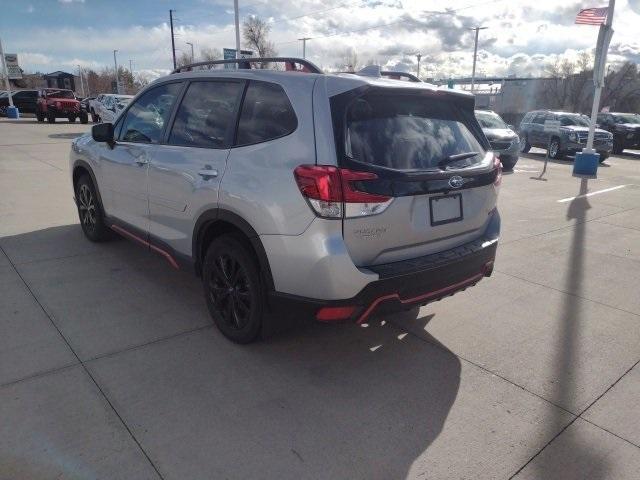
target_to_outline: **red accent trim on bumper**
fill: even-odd
[[[409,304],[418,302],[442,295],[445,295],[446,293],[455,291],[477,282],[485,276],[485,270],[483,267],[483,271],[473,276],[462,281],[437,290],[433,291],[414,297],[405,299],[401,299],[398,293],[389,294],[379,297],[373,301],[365,311],[361,315],[356,322],[358,324],[362,324],[375,309],[382,302],[394,299],[403,304]]]
[[[147,247],[151,250],[163,256],[174,269],[179,270],[179,266],[173,257],[167,252],[151,244],[145,240],[134,234],[116,225],[111,225],[110,228],[118,233],[131,239]]]

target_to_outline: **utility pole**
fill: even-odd
[[[306,58],[306,41],[312,39],[309,37],[299,38],[298,40],[303,42],[303,46],[302,55],[303,59]]]
[[[1,39],[0,40],[0,53],[2,69],[2,73],[4,77],[5,87],[7,91],[8,97],[9,107],[14,108],[14,105],[12,99],[12,95],[10,83],[9,78],[9,73],[8,68],[6,64],[6,60],[2,46]]]
[[[471,30],[475,30],[475,38],[474,51],[473,62],[471,82],[471,92],[475,91],[474,90],[475,78],[476,67],[477,53],[478,43],[479,31],[489,27],[485,27],[477,26],[469,29]]]
[[[114,61],[115,69],[116,89],[117,93],[120,94],[120,85],[118,71],[118,67],[117,63],[116,54],[119,50],[113,50]]]
[[[422,55],[421,53],[417,53],[416,55],[417,59],[417,77],[420,78],[420,63]]]
[[[194,63],[194,47],[193,43],[189,42],[184,42],[189,45],[190,45],[191,49],[191,63]]]
[[[239,18],[239,9],[238,0],[234,0],[235,27],[236,52],[236,59],[241,58],[240,41]],[[236,63],[236,68],[240,67]]]
[[[129,70],[133,78],[133,70],[132,63],[132,59],[129,59],[129,64],[130,68]]]
[[[85,91],[83,78],[81,66],[77,64],[78,68],[81,86],[82,97],[85,97]]]
[[[173,15],[173,11],[175,11],[171,9],[169,10],[170,16],[170,21],[171,39],[172,49],[173,65],[174,71],[177,67],[176,61],[175,44],[174,36]]]

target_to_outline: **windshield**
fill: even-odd
[[[475,114],[482,128],[493,129],[507,129],[509,128],[499,115],[493,113],[480,111],[476,111]]]
[[[68,90],[47,90],[46,93],[47,96],[53,98],[60,98],[75,99],[75,97],[72,91]]]
[[[640,123],[640,115],[636,114],[618,114],[613,116],[617,124],[618,123]]]
[[[442,160],[455,155],[471,152],[478,154],[448,164],[450,168],[463,168],[480,163],[484,156],[484,149],[464,123],[470,120],[465,118],[463,112],[451,102],[442,99],[408,94],[370,93],[358,98],[351,103],[347,111],[346,120],[346,155],[356,160],[362,162],[399,170],[414,170],[435,169]]]
[[[561,115],[559,118],[561,126],[582,126],[589,127],[590,123],[589,119],[581,115],[576,114],[574,115]]]

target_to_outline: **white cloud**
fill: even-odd
[[[67,4],[74,3],[83,3],[86,1],[84,0],[58,0],[59,3]]]
[[[489,75],[540,75],[546,64],[561,56],[574,56],[575,52],[594,49],[597,33],[596,27],[574,25],[575,14],[585,2],[581,0],[567,0],[561,3],[556,0],[452,0],[445,2],[438,0],[364,0],[347,3],[342,0],[268,0],[241,11],[245,14],[255,13],[264,18],[271,18],[271,37],[281,55],[301,55],[301,43],[296,40],[304,36],[313,38],[307,42],[307,57],[325,68],[339,65],[347,49],[354,49],[361,63],[371,60],[389,67],[415,69],[417,59],[412,54],[419,51],[423,54],[423,75],[443,77],[470,75],[473,47],[473,33],[467,29],[477,23],[489,28],[480,32],[478,73]],[[102,28],[95,22],[91,27],[36,29],[15,42],[18,50],[29,52],[42,52],[58,66],[112,66],[112,49],[118,49],[118,61],[125,66],[130,58],[141,71],[162,72],[171,68],[170,32],[167,24],[113,28]],[[176,41],[177,54],[190,51],[185,41],[194,42],[196,51],[204,47],[219,48],[235,46],[233,16],[229,15],[224,25],[178,25]],[[618,2],[614,23],[615,32],[612,43],[610,61],[618,62],[628,59],[640,63],[640,44],[637,38],[637,25],[640,18],[625,2]],[[208,0],[213,5],[228,7],[228,0]],[[184,18],[188,18],[188,7],[183,7]],[[82,0],[58,0],[67,3]],[[309,16],[301,16],[310,12],[317,12]],[[437,14],[445,9],[450,13]]]
[[[29,5],[27,8],[27,13],[33,13],[35,10],[33,6],[34,5]]]

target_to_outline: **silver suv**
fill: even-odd
[[[447,296],[474,284],[492,272],[501,222],[496,205],[502,170],[474,116],[474,97],[421,83],[403,82],[368,74],[323,74],[316,66],[302,59],[269,59],[272,65],[285,64],[280,71],[250,68],[265,58],[196,63],[152,83],[135,97],[114,123],[95,124],[91,134],[74,140],[69,163],[82,230],[91,241],[104,241],[114,231],[164,256],[173,267],[193,269],[203,280],[206,302],[217,327],[230,339],[241,344],[252,341],[268,326],[287,317],[311,316],[322,322],[351,321],[363,323],[376,311],[407,309]],[[217,69],[218,64],[239,62],[238,69]]]

